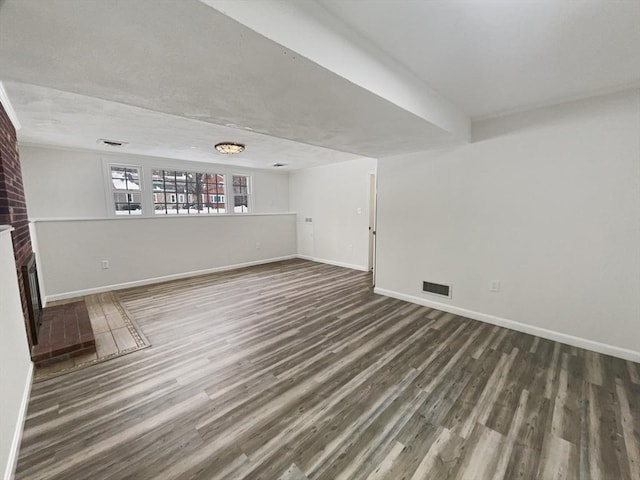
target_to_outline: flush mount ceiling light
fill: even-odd
[[[215,145],[215,149],[219,152],[228,155],[232,155],[240,153],[245,150],[245,145],[237,143],[229,142],[222,142]]]

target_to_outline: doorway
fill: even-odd
[[[376,174],[370,174],[369,184],[369,245],[368,268],[372,275],[373,286],[375,286],[376,268],[375,270],[376,230],[376,213],[377,201],[376,178]]]

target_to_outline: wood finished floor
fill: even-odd
[[[368,274],[300,260],[285,262],[123,291],[119,297],[152,343],[151,348],[34,385],[18,463],[16,479],[394,479],[627,479],[640,480],[640,365],[373,294]]]

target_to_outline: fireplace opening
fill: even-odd
[[[32,340],[34,345],[38,345],[38,334],[40,326],[42,322],[42,305],[38,279],[35,254],[32,252],[28,259],[22,266],[22,274],[27,302],[28,318],[29,325],[31,332]]]

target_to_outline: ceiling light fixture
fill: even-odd
[[[245,149],[245,145],[237,143],[229,142],[222,142],[215,145],[215,149],[222,154],[231,155],[237,154],[243,152]]]

